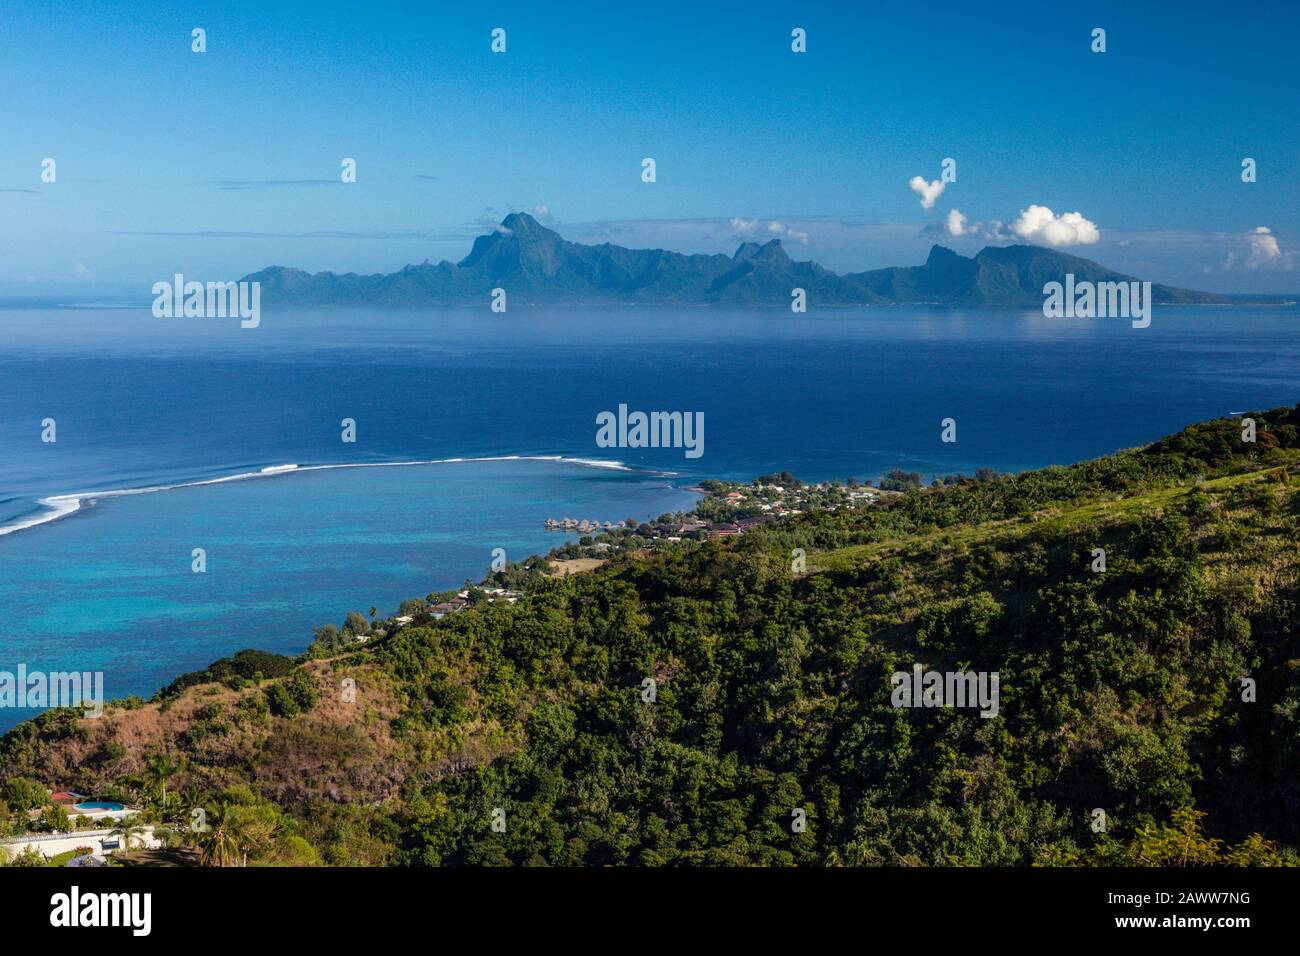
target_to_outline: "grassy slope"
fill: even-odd
[[[1165,508],[1190,492],[1189,485],[1175,484],[1124,495],[1071,501],[1039,511],[1027,518],[1001,519],[906,535],[869,544],[815,551],[810,560],[809,572],[850,570],[888,557],[913,555],[931,551],[935,548],[967,548],[982,544],[1003,546],[1025,540],[1045,541],[1086,531],[1095,533],[1099,542],[1104,541],[1107,532],[1128,525],[1144,516],[1162,513]],[[1195,482],[1194,487],[1221,502],[1225,492],[1273,484],[1274,466],[1245,473]]]

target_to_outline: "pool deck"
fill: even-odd
[[[109,829],[98,829],[50,834],[32,834],[0,840],[0,844],[14,856],[21,854],[30,846],[48,859],[62,853],[82,847],[92,847],[97,855],[104,855],[125,847],[125,837]],[[154,835],[153,825],[145,825],[142,833],[131,840],[134,848],[156,848],[162,844]]]
[[[80,810],[74,805],[66,805],[66,809],[70,817],[74,819],[79,816],[84,816],[96,821],[105,820],[119,820],[139,812],[139,808],[125,806],[117,810]]]

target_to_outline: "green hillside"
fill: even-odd
[[[778,865],[1295,864],[1300,843],[1300,533],[1300,407],[1255,413],[1257,440],[1244,443],[1238,419],[1203,422],[1151,445],[1080,464],[911,491],[871,508],[812,513],[726,540],[684,542],[656,555],[620,557],[592,572],[560,578],[532,575],[519,604],[489,603],[438,620],[420,619],[331,660],[312,659],[274,678],[255,657],[224,662],[201,683],[180,680],[164,700],[113,709],[97,722],[54,713],[14,729],[0,743],[0,777],[135,799],[180,822],[196,804],[229,821],[251,862],[322,862],[334,864]],[[992,719],[971,708],[898,708],[891,703],[891,674],[919,665],[943,671],[999,673],[1001,701]],[[1243,700],[1243,678],[1254,680],[1254,701]],[[806,551],[806,570],[795,570],[795,548]],[[210,835],[177,834],[210,848]]]

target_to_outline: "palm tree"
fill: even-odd
[[[201,852],[200,859],[201,865],[222,867],[239,865],[239,848],[237,836],[224,819],[208,827],[199,837]]]
[[[118,826],[111,831],[110,836],[120,836],[127,852],[131,852],[133,840],[137,840],[143,844],[146,840],[149,833],[149,828],[138,823],[136,817],[130,817],[119,821]]]
[[[274,840],[276,828],[275,809],[269,806],[223,803],[218,805],[213,815],[215,819],[209,821],[210,827],[200,838],[202,848],[201,863],[208,866],[247,866],[249,857],[270,846]]]
[[[161,805],[165,815],[167,805],[167,784],[169,780],[180,768],[180,764],[168,754],[155,754],[149,758],[147,766],[148,777],[153,785],[161,789]]]

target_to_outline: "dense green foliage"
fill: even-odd
[[[158,698],[173,697],[190,687],[205,683],[218,682],[240,687],[245,682],[283,676],[293,670],[295,664],[292,658],[256,649],[244,649],[227,658],[222,658],[205,669],[181,675],[159,693]]]

